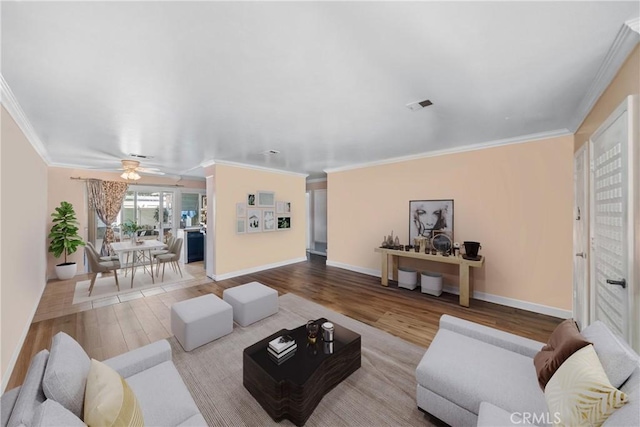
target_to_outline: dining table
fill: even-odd
[[[166,243],[156,240],[141,240],[137,242],[128,241],[111,243],[111,249],[119,256],[121,263],[124,267],[126,275],[127,268],[131,268],[131,288],[133,288],[133,284],[136,268],[139,266],[143,266],[146,272],[146,261],[149,260],[149,270],[153,284],[155,283],[153,271],[153,259],[150,253],[155,250],[159,250],[167,247]],[[124,254],[126,254],[126,261],[123,260]],[[131,262],[128,261],[131,255]]]

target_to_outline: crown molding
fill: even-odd
[[[261,166],[242,163],[230,161],[220,160],[214,160],[206,162],[206,166],[216,165],[220,165],[229,166],[248,169],[280,174],[298,177],[305,178],[309,175],[307,174],[294,172],[278,169]],[[203,162],[203,167],[205,164]]]
[[[0,74],[0,88],[1,92],[0,101],[14,120],[34,149],[47,165],[51,165],[51,159],[44,145],[38,136],[26,115],[2,74]]]
[[[637,18],[626,21],[625,24],[634,31],[640,34],[640,17],[637,17]]]
[[[305,181],[309,184],[312,183],[316,183],[327,182],[327,178],[326,177],[324,178],[319,178],[311,179],[307,179],[307,181]]]
[[[556,130],[532,134],[469,145],[427,152],[411,155],[380,160],[364,163],[350,165],[334,168],[324,169],[324,173],[333,173],[375,166],[404,162],[408,161],[459,153],[522,143],[526,143],[540,140],[572,135],[568,129],[559,129]]]
[[[598,100],[610,84],[631,52],[640,41],[640,18],[636,18],[625,22],[620,29],[608,51],[586,94],[580,103],[572,120],[569,129],[575,133],[591,111]]]

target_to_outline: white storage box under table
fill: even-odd
[[[405,268],[398,268],[398,287],[400,287],[411,290],[415,289],[417,286],[417,271],[411,269]]]
[[[443,274],[425,271],[421,275],[421,292],[436,296],[440,296],[442,292],[443,286],[443,279],[442,275]]]

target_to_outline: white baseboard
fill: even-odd
[[[214,280],[219,281],[228,279],[244,275],[258,272],[284,266],[307,261],[307,257],[300,257],[275,263],[253,267],[246,269],[231,272],[218,275],[209,276]]]
[[[46,286],[46,281],[41,289],[39,297],[30,314],[29,319],[23,330],[19,343],[14,352],[11,358],[6,370],[2,375],[2,381],[1,385],[0,394],[4,393],[7,385],[23,346],[36,313],[38,307],[44,293]]]
[[[546,315],[566,319],[572,317],[572,311],[559,308],[525,301],[501,296],[478,291],[473,291],[473,299],[476,299],[489,302],[507,306]],[[453,294],[459,295],[459,288],[455,286],[444,286],[442,291]]]
[[[335,267],[368,275],[376,277],[381,277],[381,271],[379,270],[372,269],[355,266],[334,261],[328,260],[326,262],[327,266]]]
[[[543,314],[564,319],[572,317],[572,311],[559,308],[520,300],[482,292],[473,291],[473,299],[481,300],[537,313]],[[377,277],[381,277],[381,270],[372,269],[355,266],[334,261],[327,260],[326,265]],[[459,288],[455,286],[444,286],[442,291],[453,294],[459,295]]]

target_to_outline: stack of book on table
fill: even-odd
[[[269,343],[268,349],[267,349],[269,356],[275,363],[280,364],[292,357],[295,354],[297,347],[295,340],[289,335],[278,337],[271,341]]]

